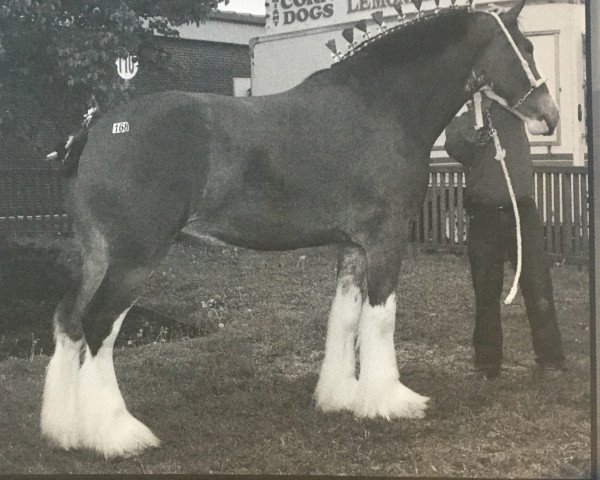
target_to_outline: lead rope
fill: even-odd
[[[493,140],[496,152],[495,159],[500,162],[509,192],[510,197],[515,220],[517,247],[517,266],[511,290],[504,301],[505,305],[510,305],[516,296],[517,291],[522,269],[522,242],[520,216],[511,180],[505,162],[506,151],[502,147],[496,130],[493,126],[489,109],[485,114],[489,124],[489,132]],[[483,127],[483,117],[481,107],[481,93],[476,92],[473,99],[475,114],[475,127],[477,131]]]

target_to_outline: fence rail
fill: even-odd
[[[589,257],[589,215],[588,171],[586,167],[556,167],[534,166],[535,201],[543,221],[545,248],[553,259],[573,263],[586,263]],[[68,236],[71,231],[71,223],[65,208],[66,179],[57,170],[47,167],[32,169],[0,169],[0,236],[7,234],[25,235],[35,233],[48,233]],[[412,242],[424,249],[455,252],[465,252],[468,235],[468,218],[464,210],[465,180],[461,165],[453,164],[431,165],[428,192],[422,209],[412,226]]]
[[[545,248],[553,259],[573,263],[586,263],[589,258],[589,216],[588,169],[584,167],[558,167],[534,166],[535,201],[543,223]],[[459,252],[465,252],[468,236],[469,220],[464,210],[465,177],[461,166],[453,164],[431,165],[428,192],[421,212],[413,223],[411,241],[426,249]]]
[[[7,169],[0,169],[0,235],[7,234],[25,235],[35,233],[47,233],[59,235],[69,235],[71,230],[71,223],[65,209],[65,196],[67,180],[58,170],[48,167],[20,169],[15,168]]]

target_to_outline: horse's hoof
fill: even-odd
[[[135,456],[148,448],[158,446],[160,442],[156,436],[145,425],[130,414],[126,407],[119,390],[114,375],[114,370],[111,363],[99,363],[98,359],[94,360],[87,358],[81,368],[81,372],[78,396],[79,429],[81,446],[97,452],[107,458]]]
[[[72,450],[80,448],[79,436],[72,426],[67,427],[54,425],[50,426],[45,422],[42,426],[41,436],[53,447],[64,450]]]
[[[541,377],[550,378],[557,378],[561,377],[564,373],[568,371],[564,361],[556,362],[549,362],[545,361],[536,363],[534,374]]]
[[[358,382],[355,378],[350,378],[342,380],[333,381],[329,381],[323,378],[320,378],[315,391],[315,395],[316,405],[318,409],[324,412],[332,412],[346,410],[352,410],[357,388]]]
[[[390,382],[381,386],[367,385],[361,384],[359,379],[357,392],[353,408],[355,416],[359,418],[369,418],[382,417],[388,420],[395,418],[424,418],[425,412],[429,398],[420,395],[408,388],[398,381]]]
[[[160,441],[151,431],[151,430],[125,410],[123,410],[108,417],[98,424],[84,426],[81,442],[83,447],[94,451],[108,459],[119,457],[129,457],[140,454],[146,449],[159,446]]]

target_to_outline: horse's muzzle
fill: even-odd
[[[541,92],[541,95],[532,96],[536,106],[535,114],[531,115],[527,115],[526,125],[529,132],[534,135],[552,135],[558,124],[560,117],[560,113],[559,109],[551,95],[547,92],[547,88],[544,87],[545,92]]]
[[[547,118],[546,116],[540,119],[528,119],[526,122],[527,129],[530,134],[535,135],[543,135],[548,136],[553,134],[558,122],[559,115],[554,116],[556,117]]]

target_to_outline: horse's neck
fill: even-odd
[[[455,44],[448,48],[444,55],[440,55],[436,61],[414,66],[403,71],[405,77],[404,84],[408,87],[399,91],[395,98],[397,107],[405,105],[411,114],[402,119],[416,135],[420,139],[427,145],[431,147],[441,133],[468,98],[465,88],[467,80],[478,56],[478,51],[471,45]]]
[[[467,99],[464,86],[482,46],[467,38],[453,44],[431,58],[422,58],[400,65],[394,64],[361,66],[358,62],[348,69],[355,71],[347,73],[349,78],[354,78],[354,88],[375,108],[388,115],[395,116],[420,145],[427,149],[431,148],[445,127]]]

